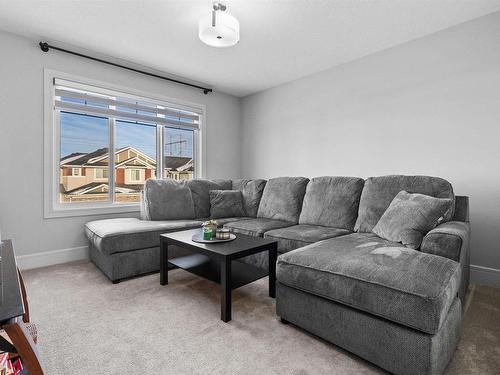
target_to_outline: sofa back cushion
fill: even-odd
[[[304,196],[309,179],[302,177],[280,177],[271,179],[267,182],[263,192],[258,211],[257,217],[284,221],[292,223],[298,223]]]
[[[243,206],[243,202],[242,195],[241,191],[237,190],[210,190],[209,194],[210,198],[210,218],[212,219],[241,217],[245,216],[245,212]]]
[[[352,231],[356,221],[360,198],[364,183],[363,179],[355,177],[340,177],[326,176],[314,178],[308,183],[299,220],[299,224],[307,224],[346,229]]]
[[[241,191],[243,201],[243,205],[245,212],[246,216],[256,217],[266,182],[266,180],[260,179],[237,179],[232,181],[232,189]]]
[[[144,185],[143,202],[145,213],[145,219],[153,220],[195,219],[195,209],[191,191],[188,187],[185,181],[148,179]]]
[[[195,217],[201,219],[209,218],[210,214],[210,201],[209,190],[230,190],[232,186],[231,180],[213,180],[197,179],[187,180],[187,185],[190,189],[192,194],[194,205]]]
[[[389,175],[387,176],[371,177],[366,180],[364,186],[361,196],[355,230],[361,232],[371,232],[394,198],[402,190],[412,193],[416,193],[428,195],[433,197],[451,199],[453,202],[452,207],[444,216],[444,221],[448,221],[453,217],[454,203],[454,195],[452,187],[450,183],[442,178],[427,176],[419,176]]]

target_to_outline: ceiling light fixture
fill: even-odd
[[[217,47],[230,47],[235,45],[239,40],[239,21],[234,17],[228,13],[225,12],[227,8],[224,4],[216,2],[213,6],[212,14],[199,20],[199,37],[201,41],[210,46]]]

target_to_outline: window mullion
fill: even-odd
[[[163,140],[164,126],[162,125],[157,125],[157,140],[156,138],[157,146],[157,169],[156,173],[157,179],[163,179],[163,175],[164,167],[163,168],[164,160],[164,153]]]
[[[196,130],[198,131],[193,131],[193,148],[192,152],[193,158],[194,174],[194,178],[202,178],[203,176],[201,168],[201,157],[200,153],[201,149],[200,134],[200,130]]]
[[[115,140],[116,120],[113,118],[108,118],[109,130],[109,162],[108,177],[109,195],[112,205],[115,201],[115,172],[114,174],[115,166],[115,151],[114,153],[115,147]]]

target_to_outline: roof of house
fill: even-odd
[[[78,153],[72,153],[61,158],[61,164],[65,164],[77,159],[84,155],[86,155],[85,153],[81,153],[77,152]]]
[[[62,192],[68,195],[94,194],[101,193],[98,191],[92,191],[101,186],[108,188],[108,184],[100,182],[92,182],[67,191],[65,191],[62,183],[60,186]],[[140,192],[145,187],[141,184],[136,184],[132,185],[124,184],[116,184],[115,188],[117,193],[129,193]]]
[[[77,167],[89,165],[94,166],[108,166],[108,148],[101,148],[89,153],[73,153],[69,155],[62,157],[60,161],[60,165]],[[120,153],[128,149],[133,150],[136,154],[141,155],[148,160],[149,164],[154,167],[155,159],[130,146],[126,146],[115,151],[115,155]],[[132,157],[128,159],[129,161],[139,159],[136,157]]]
[[[188,157],[183,157],[167,156],[166,155],[165,160],[164,168],[172,170],[177,170],[181,171],[186,170],[193,170],[193,159]]]
[[[61,165],[67,164],[76,165],[82,165],[86,164],[89,160],[94,158],[106,155],[108,152],[108,148],[100,148],[90,153],[74,153],[72,154],[65,157],[61,158]],[[77,154],[81,154],[81,157],[77,158],[70,158],[71,155],[75,155],[76,156]]]
[[[61,191],[65,193],[65,194],[74,195],[78,195],[89,190],[91,190],[98,187],[99,186],[104,185],[108,185],[101,182],[94,182],[92,183],[86,184],[70,190],[66,191],[65,191],[63,186],[61,183]]]
[[[147,167],[155,168],[156,163],[152,164],[150,164],[139,158],[135,156],[120,162],[118,162],[116,163],[116,167],[123,166],[125,166],[130,163],[134,162],[136,163],[130,164],[130,167],[135,168],[133,167],[138,167],[141,165]]]
[[[128,189],[139,192],[140,190],[141,192],[144,188],[144,185],[142,184],[133,184],[135,185],[129,184],[116,184],[116,188],[119,189]]]
[[[107,166],[108,164],[107,158],[102,158],[108,156],[108,148],[101,148],[89,153],[73,153],[61,158],[60,162],[61,166],[74,166],[78,167],[87,165],[96,166]],[[194,166],[193,159],[189,157],[169,156],[165,156],[164,168],[171,170],[184,171],[194,171]],[[116,165],[123,165],[134,160],[139,160],[143,164],[148,165],[136,157],[132,157],[119,163]],[[142,154],[146,157],[148,156],[130,146],[127,146],[116,151],[115,154],[123,151],[128,148],[132,149],[136,152]],[[151,167],[155,167],[154,159],[149,157],[151,159]]]

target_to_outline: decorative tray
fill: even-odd
[[[228,242],[233,240],[237,237],[234,234],[230,233],[230,238],[228,239],[219,239],[215,238],[211,240],[207,240],[203,239],[203,235],[201,232],[200,234],[196,234],[192,236],[192,241],[199,243],[217,243]]]

